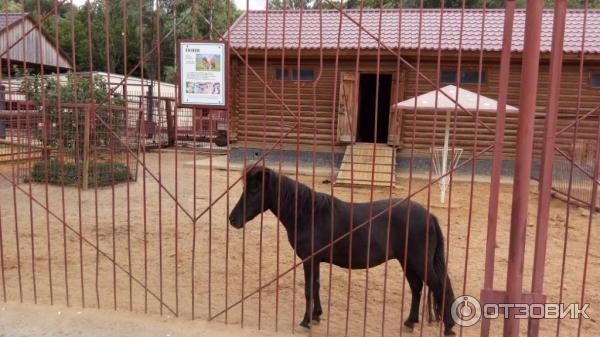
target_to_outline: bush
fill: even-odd
[[[33,164],[31,175],[31,181],[36,182],[46,182],[46,167],[47,165],[48,183],[60,185],[64,183],[65,186],[78,186],[81,179],[79,173],[83,171],[83,166],[80,162],[79,166],[72,162],[65,162],[61,169],[60,160],[54,159],[46,161],[39,161]],[[112,168],[114,170],[114,183],[120,183],[128,180],[132,180],[132,176],[128,172],[126,164],[121,162],[110,162],[104,161],[102,162],[96,162],[95,169],[92,161],[88,170],[89,174],[88,187],[95,187],[110,186],[113,182]]]

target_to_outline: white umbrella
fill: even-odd
[[[469,111],[492,112],[496,112],[498,108],[498,102],[488,97],[452,85],[448,85],[438,90],[434,90],[416,97],[398,103],[393,107],[403,110],[437,110],[446,112],[445,131],[444,144],[442,152],[442,166],[440,176],[445,176],[448,172],[448,157],[449,149],[450,121],[451,113],[456,109],[462,110],[461,107]],[[517,108],[506,104],[506,112],[518,112]],[[441,202],[444,203],[445,195],[445,188],[441,188]],[[445,177],[441,182],[443,187],[443,181],[448,181]],[[455,100],[455,102],[446,96],[447,95]],[[457,106],[456,101],[462,107]]]

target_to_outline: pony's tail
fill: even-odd
[[[452,320],[451,313],[451,306],[454,299],[454,294],[450,279],[448,276],[445,263],[444,244],[444,239],[442,231],[437,219],[434,215],[431,215],[436,236],[436,246],[433,255],[433,271],[438,282],[439,290],[435,289],[431,289],[433,292],[433,305],[436,319],[440,319],[443,318],[446,324],[451,324]],[[445,287],[445,294],[442,292]]]

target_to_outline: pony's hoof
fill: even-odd
[[[414,324],[415,322],[407,320],[407,321],[404,322],[404,327],[405,331],[412,333],[414,330]]]
[[[445,329],[444,334],[444,336],[454,336],[456,335],[455,332],[450,329]]]
[[[310,328],[308,328],[298,325],[294,330],[295,333],[300,334],[306,333],[310,333]]]
[[[307,330],[310,329],[310,323],[307,321],[304,321],[300,322],[299,326],[302,328]]]
[[[313,324],[317,325],[320,324],[321,319],[320,316],[316,316],[312,318],[312,320]]]

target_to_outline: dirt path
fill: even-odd
[[[61,187],[34,184],[30,187],[35,203],[22,191],[14,191],[8,182],[0,179],[0,201],[4,278],[0,283],[8,301],[19,302],[21,294],[25,303],[55,304],[86,308],[86,315],[98,307],[102,310],[170,315],[177,311],[185,326],[192,316],[199,321],[213,317],[217,322],[263,330],[260,335],[277,330],[288,333],[297,326],[304,309],[302,267],[293,268],[297,261],[282,228],[270,212],[251,221],[244,230],[231,229],[227,220],[228,213],[238,200],[242,188],[237,185],[194,223],[191,219],[201,213],[241,175],[236,170],[230,173],[185,165],[194,158],[181,152],[176,163],[173,153],[163,153],[160,168],[157,153],[146,154],[147,167],[157,178],[160,174],[163,189],[147,172],[145,182],[141,170],[137,181],[109,188],[84,190],[79,198],[76,188],[65,188],[65,226],[58,218],[63,218]],[[321,294],[325,309],[323,322],[312,330],[312,336],[399,336],[403,318],[407,317],[411,295],[398,262],[393,260],[387,267],[383,265],[370,269],[367,283],[365,271],[357,270],[352,272],[323,264],[321,268]],[[579,303],[583,292],[592,320],[584,320],[578,332],[578,320],[560,321],[560,336],[597,336],[600,298],[600,257],[595,249],[600,241],[600,218],[593,218],[589,234],[589,216],[559,200],[552,200],[549,225],[547,263],[544,290],[550,302]],[[452,209],[432,207],[431,211],[437,215],[449,245],[449,271],[456,294],[470,294],[478,297],[483,284],[485,243],[488,211],[489,183],[454,182],[452,186]],[[505,289],[509,234],[512,185],[502,185],[500,192],[495,280],[494,289]],[[528,291],[531,282],[537,198],[536,187],[531,188],[523,290]],[[323,183],[324,177],[299,176],[299,180],[325,193],[331,193],[331,185]],[[400,176],[393,197],[405,197],[409,194],[408,180]],[[557,321],[547,320],[541,324],[541,336],[555,335]],[[438,328],[425,324],[418,327],[415,334],[402,336],[437,335]],[[368,187],[353,190],[354,201],[368,201],[371,195]],[[335,186],[335,196],[350,201],[351,189]],[[479,324],[463,330],[463,336],[479,336]],[[590,246],[584,290],[583,274],[588,235]],[[374,190],[374,199],[389,198],[389,190]],[[413,178],[411,192],[427,184],[425,180]],[[427,189],[415,196],[416,201],[427,203]],[[502,320],[494,320],[492,331],[502,332]],[[102,327],[112,329],[113,323],[108,317]],[[440,191],[434,185],[430,197],[435,198]],[[42,206],[46,204],[55,216],[49,216]],[[29,184],[19,184],[29,194]],[[168,193],[177,197],[178,207]],[[88,241],[81,243],[79,234]]]
[[[0,313],[0,337],[31,337],[35,336],[54,337],[159,337],[242,337],[275,336],[274,333],[249,329],[244,329],[231,325],[227,326],[221,323],[208,323],[203,320],[190,321],[184,320],[176,320],[165,317],[144,315],[92,309],[84,310],[54,306],[15,304],[10,303],[2,305]],[[286,336],[284,333],[276,336]]]

